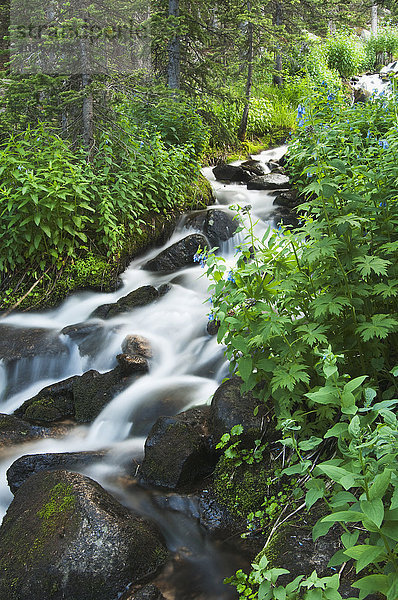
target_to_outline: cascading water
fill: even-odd
[[[223,577],[233,571],[233,566],[226,567],[222,556],[208,541],[196,523],[190,522],[176,511],[160,510],[148,491],[128,492],[117,487],[117,474],[123,474],[124,461],[142,457],[145,436],[171,397],[173,414],[192,406],[207,403],[228,371],[222,348],[206,333],[207,315],[210,308],[207,291],[208,281],[198,266],[194,265],[171,275],[152,273],[141,269],[142,265],[159,252],[159,248],[132,263],[122,276],[122,287],[112,294],[78,293],[66,300],[59,308],[43,313],[12,314],[2,320],[1,324],[21,329],[44,328],[57,334],[66,326],[81,322],[99,323],[98,319],[89,319],[89,315],[100,305],[114,302],[140,286],[170,284],[171,290],[152,304],[101,322],[101,327],[87,356],[81,356],[75,343],[61,334],[61,342],[68,350],[58,358],[39,357],[29,365],[30,375],[19,388],[18,375],[21,371],[20,365],[13,370],[12,382],[17,391],[6,397],[0,405],[0,412],[11,414],[15,409],[49,383],[93,369],[104,372],[113,368],[123,340],[129,334],[140,335],[149,340],[153,353],[148,374],[142,376],[109,403],[90,426],[78,426],[61,439],[46,438],[9,449],[0,464],[0,510],[3,515],[12,497],[6,482],[5,472],[15,459],[25,454],[84,451],[105,448],[110,449],[105,461],[91,466],[85,473],[119,496],[126,504],[155,520],[163,531],[171,549],[185,548],[189,563],[206,571],[206,589],[202,587],[192,598],[228,598],[233,593],[225,586],[219,587]],[[252,206],[252,219],[257,222],[257,232],[260,236],[273,221],[273,194],[265,191],[249,191],[241,184],[225,184],[215,181],[210,167],[202,170],[213,186],[219,209],[228,210],[229,205]],[[282,147],[253,157],[263,163],[282,156],[286,149]],[[232,261],[238,240],[234,238],[223,244],[220,251]],[[5,367],[0,363],[0,397],[10,383]],[[169,246],[189,233],[181,224],[165,246]]]

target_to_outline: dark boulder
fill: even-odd
[[[75,409],[75,420],[80,423],[87,423],[93,421],[107,404],[118,394],[128,387],[132,382],[132,377],[125,377],[119,365],[118,367],[106,373],[101,374],[95,370],[91,370],[76,379],[73,384],[73,394]]]
[[[288,190],[290,191],[285,191],[278,195],[273,202],[274,205],[290,208],[292,208],[298,205],[297,198],[297,194],[296,190]]]
[[[82,322],[84,323],[78,323],[65,327],[61,330],[61,334],[65,335],[69,337],[77,343],[83,340],[88,336],[93,334],[97,334],[101,329],[101,325],[94,323]]]
[[[174,417],[160,417],[153,426],[145,443],[145,456],[139,472],[140,481],[144,484],[151,485],[169,489],[173,489],[190,484],[210,472],[214,465],[214,456],[209,449],[209,436],[208,425],[209,407],[200,407],[187,410]]]
[[[238,226],[238,222],[233,217],[232,213],[222,210],[213,209],[206,211],[202,211],[193,213],[188,216],[185,222],[185,227],[199,230],[205,235],[208,240],[211,247],[219,246],[221,242],[223,242],[231,238],[234,234]]]
[[[155,301],[159,296],[157,289],[149,285],[145,285],[131,292],[127,295],[119,299],[115,304],[111,305],[104,318],[107,319],[111,318],[123,313],[128,312],[135,308],[145,306]]]
[[[125,600],[165,600],[165,598],[161,592],[156,586],[152,584],[147,584],[137,591],[133,592],[127,596]]]
[[[279,162],[271,160],[272,161],[269,161],[267,165],[271,172],[272,173],[276,173],[285,174],[285,170],[283,166],[281,166]]]
[[[137,582],[154,574],[167,558],[167,551],[161,536],[154,526],[147,521],[132,514],[94,481],[81,475],[64,471],[39,472],[31,477],[21,486],[9,508],[0,529],[0,597],[4,600],[47,600],[95,600],[117,600],[129,584]]]
[[[220,325],[220,321],[215,319],[213,319],[208,321],[206,329],[207,329],[207,333],[212,336],[217,335]]]
[[[98,319],[105,320],[107,315],[109,311],[115,304],[116,303],[110,303],[102,305],[101,305],[96,308],[89,316],[88,318],[90,319],[94,319],[94,318]]]
[[[5,364],[25,358],[32,358],[36,356],[48,355],[53,356],[67,353],[67,348],[57,334],[47,329],[33,328],[21,328],[5,325],[0,325],[0,357]]]
[[[161,271],[170,272],[189,266],[193,265],[193,259],[199,247],[203,248],[209,245],[207,238],[200,234],[192,234],[170,246],[161,252],[155,257],[146,263],[143,267],[144,269],[157,272]]]
[[[60,469],[73,471],[82,469],[90,465],[94,462],[102,460],[106,455],[105,451],[92,451],[88,452],[54,453],[25,455],[16,460],[9,468],[7,472],[7,481],[13,495],[29,477],[40,471],[56,470]]]
[[[44,388],[35,396],[25,401],[20,407],[15,410],[15,415],[29,421],[36,423],[50,423],[62,420],[66,418],[73,418],[75,414],[75,410],[73,396],[73,384],[80,376],[74,376]]]
[[[260,177],[256,177],[249,181],[247,185],[247,190],[269,190],[286,189],[290,187],[289,178],[285,175],[278,173],[269,173],[271,174],[264,175]]]
[[[12,415],[4,414],[0,414],[0,449],[2,448],[24,443],[29,441],[43,437],[44,431],[42,427],[35,427]]]
[[[264,440],[274,441],[278,437],[276,433],[272,422],[265,418],[265,406],[250,393],[242,394],[241,389],[242,381],[239,377],[234,377],[223,382],[214,394],[211,405],[211,432],[215,446],[220,440],[222,435],[230,432],[233,426],[241,424],[244,430],[241,436],[242,443],[251,447],[254,441],[262,435]],[[254,411],[259,406],[258,414],[254,416]]]
[[[256,160],[251,159],[241,163],[241,167],[246,171],[247,171],[253,176],[259,176],[263,175],[267,172],[264,166],[261,162]]]
[[[252,175],[246,170],[240,166],[235,166],[227,164],[222,165],[218,165],[212,169],[214,175],[217,180],[225,181],[240,182],[247,182],[251,179]]]

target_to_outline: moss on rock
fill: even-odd
[[[269,482],[270,470],[267,464],[261,463],[251,465],[244,463],[238,467],[234,466],[234,461],[223,456],[219,461],[215,470],[213,487],[216,497],[219,503],[227,508],[233,516],[240,518],[246,518],[249,513],[259,509],[269,489]]]

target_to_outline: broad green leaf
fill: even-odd
[[[357,543],[359,536],[359,532],[360,531],[356,530],[351,533],[347,533],[347,532],[341,535],[341,540],[345,548],[349,548],[353,546]]]
[[[249,357],[242,357],[238,360],[238,364],[239,372],[241,376],[244,381],[247,381],[252,372],[252,359]]]
[[[317,489],[313,488],[308,490],[305,497],[305,502],[307,509],[309,509],[314,505],[316,501],[324,496],[324,489]]]
[[[312,537],[313,541],[315,541],[320,537],[322,537],[328,533],[330,529],[333,525],[333,522],[324,522],[322,518],[317,521],[312,530]]]
[[[323,441],[322,438],[312,436],[307,440],[305,440],[299,443],[299,449],[305,451],[309,451],[317,447]]]
[[[357,573],[370,564],[374,562],[378,559],[383,561],[385,557],[385,550],[382,546],[364,545],[358,545],[346,549],[344,552],[347,556],[356,560],[356,571]]]
[[[347,557],[345,556],[344,552],[341,548],[333,555],[329,561],[327,566],[330,567],[340,566],[343,562],[347,562]]]
[[[348,424],[346,423],[337,423],[325,433],[324,438],[337,437],[338,437],[342,434],[348,431]]]
[[[364,517],[363,513],[356,511],[339,511],[323,517],[323,522],[355,522],[362,521]]]
[[[348,428],[348,432],[353,438],[357,438],[359,437],[361,433],[361,429],[360,420],[357,414],[351,420],[349,425]]]
[[[384,516],[384,507],[383,503],[381,499],[376,497],[372,501],[364,500],[360,502],[361,509],[366,516],[380,529]]]
[[[352,392],[358,388],[364,381],[367,377],[366,374],[365,376],[361,376],[354,379],[350,381],[345,384],[344,389],[350,392]]]
[[[369,490],[369,499],[372,500],[383,497],[389,485],[391,478],[391,470],[386,468],[384,471],[375,477],[374,481]],[[392,508],[390,505],[390,509]]]
[[[373,574],[374,575],[369,575],[359,580],[352,584],[352,587],[358,588],[360,590],[361,594],[360,598],[365,598],[365,596],[374,592],[378,592],[386,595],[389,587],[388,583],[388,579],[387,575]]]

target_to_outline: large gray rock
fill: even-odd
[[[160,533],[147,521],[132,514],[94,481],[81,475],[64,471],[39,472],[28,479],[17,492],[7,512],[0,530],[0,596],[2,600],[117,600],[127,586],[153,574],[167,559],[167,551]]]
[[[189,266],[193,265],[193,259],[199,247],[203,248],[210,245],[208,239],[200,234],[192,234],[170,246],[161,252],[155,257],[146,263],[143,268],[147,270],[158,272],[170,272]]]
[[[174,489],[191,483],[202,476],[209,473],[214,465],[214,456],[211,452],[209,446],[208,418],[209,412],[208,407],[200,407],[189,410],[174,417],[160,417],[152,428],[145,444],[145,456],[139,472],[140,481],[145,484],[170,489]]]
[[[242,162],[240,166],[246,171],[247,171],[253,176],[260,176],[266,174],[266,169],[263,164],[259,161],[251,159],[244,162]]]
[[[285,175],[278,173],[269,173],[269,174],[253,178],[248,182],[247,187],[248,190],[269,190],[286,189],[290,187],[289,177]]]
[[[246,170],[240,166],[235,166],[226,164],[216,166],[212,171],[214,175],[217,180],[225,181],[242,182],[248,182],[252,177],[251,173]]]
[[[223,210],[211,209],[212,210],[195,212],[189,215],[185,222],[185,226],[191,228],[201,231],[207,238],[211,247],[219,246],[221,242],[225,241],[231,238],[235,232],[238,226],[238,222],[234,220],[232,214]]]
[[[40,471],[56,470],[61,469],[74,471],[79,470],[90,465],[94,462],[102,460],[107,453],[104,451],[89,451],[84,452],[54,453],[24,455],[18,459],[11,465],[7,471],[7,480],[13,495],[29,477]]]
[[[223,434],[228,433],[236,425],[241,424],[244,430],[240,438],[245,445],[252,446],[253,442],[262,435],[264,440],[274,441],[278,437],[275,431],[272,421],[265,417],[265,406],[250,393],[244,394],[241,393],[242,380],[238,377],[234,377],[221,384],[214,394],[211,405],[211,432],[215,445],[219,442]],[[259,406],[258,414],[254,416],[254,409]]]

